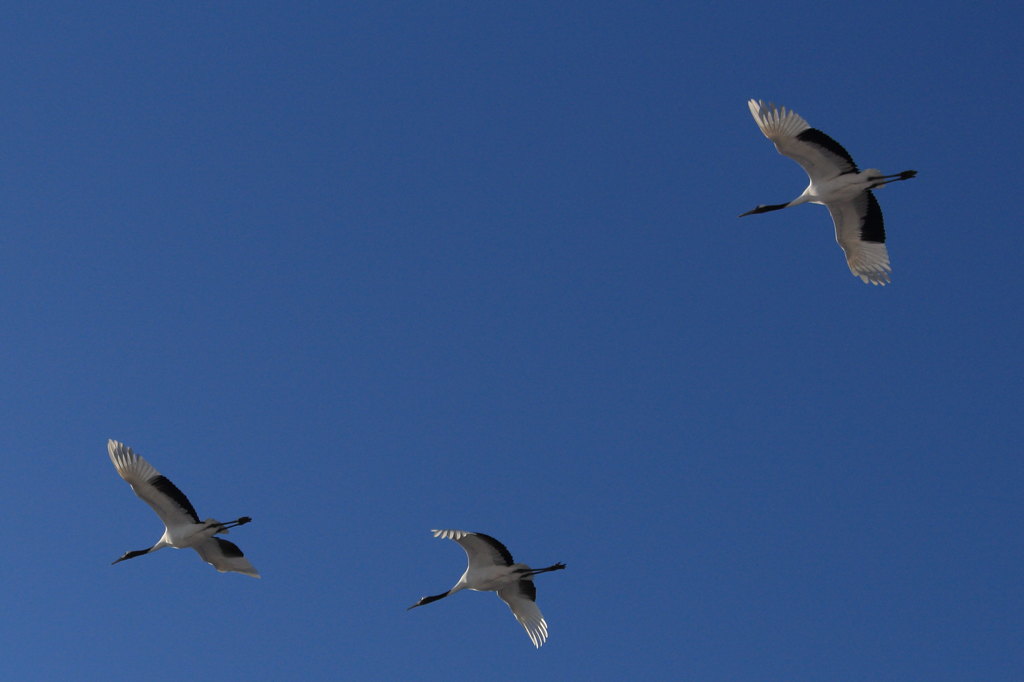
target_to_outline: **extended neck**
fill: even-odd
[[[424,597],[420,599],[417,603],[407,608],[407,610],[411,610],[413,608],[434,602],[450,595],[454,590],[449,591],[438,595]]]
[[[126,552],[123,556],[113,562],[112,561],[112,565],[122,561],[128,559],[134,558],[149,553],[155,549],[155,547],[139,550]]]
[[[790,202],[786,203],[773,205],[759,205],[754,209],[744,213],[738,217],[742,217],[753,214],[758,214],[783,209],[793,204],[795,202]]]

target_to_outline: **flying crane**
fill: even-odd
[[[794,159],[808,174],[810,183],[801,195],[786,204],[760,205],[739,217],[777,210],[804,203],[817,203],[827,206],[833,219],[837,241],[845,253],[850,270],[864,282],[883,286],[889,282],[891,269],[885,242],[885,233],[882,212],[872,191],[889,183],[914,178],[917,173],[912,169],[888,176],[875,169],[859,171],[850,154],[836,141],[821,131],[810,127],[804,119],[791,110],[752,99],[747,104],[762,133],[774,143],[779,153]]]
[[[162,475],[144,459],[122,443],[108,439],[108,454],[119,475],[130,484],[135,493],[153,509],[165,524],[165,530],[159,541],[150,548],[127,552],[112,564],[147,554],[165,547],[182,548],[190,547],[196,550],[203,560],[215,567],[220,572],[237,572],[257,578],[261,576],[235,544],[216,536],[227,532],[231,528],[251,522],[251,517],[242,517],[230,522],[222,523],[212,519],[201,521],[189,500],[172,482]]]
[[[548,637],[547,623],[536,603],[536,590],[532,578],[539,573],[565,569],[565,563],[557,563],[546,568],[532,569],[527,565],[514,562],[510,553],[504,545],[494,538],[484,534],[455,530],[431,530],[435,537],[455,540],[465,551],[468,558],[468,567],[454,587],[442,594],[424,597],[407,610],[433,602],[465,589],[477,591],[495,591],[501,600],[507,604],[518,622],[523,626],[535,647],[539,648]]]

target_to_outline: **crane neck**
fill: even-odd
[[[153,551],[159,547],[155,546],[150,548],[126,552],[123,556],[112,562],[112,565],[121,562],[121,561],[133,558],[147,554]]]
[[[796,203],[803,203],[803,201],[795,200],[792,202],[774,205],[760,205],[749,211],[740,215],[739,217],[743,217],[748,215],[757,214],[783,209]]]

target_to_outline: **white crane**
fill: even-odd
[[[241,517],[234,521],[223,523],[211,519],[201,522],[192,504],[178,488],[144,459],[122,443],[108,439],[108,454],[119,475],[130,484],[135,493],[153,508],[165,525],[164,535],[151,548],[127,552],[113,563],[143,555],[165,547],[182,548],[190,547],[196,550],[204,561],[212,565],[220,572],[238,572],[260,579],[259,574],[236,545],[215,535],[227,533],[229,528],[242,525],[251,521],[251,517]]]
[[[808,202],[825,205],[830,211],[835,227],[836,239],[845,253],[851,272],[867,283],[883,286],[889,282],[891,269],[885,243],[885,233],[881,209],[871,190],[892,182],[906,180],[916,176],[916,171],[910,170],[891,175],[884,175],[877,169],[859,171],[850,154],[836,141],[821,131],[810,127],[805,120],[793,111],[757,100],[750,99],[748,106],[759,128],[775,145],[779,153],[794,159],[808,174],[811,182],[801,195],[788,203],[773,205],[761,205],[741,216],[776,210]]]
[[[547,623],[535,602],[536,592],[532,576],[541,573],[564,569],[566,564],[560,563],[541,569],[532,569],[524,564],[514,562],[510,553],[502,543],[488,535],[458,530],[431,530],[435,537],[452,539],[462,546],[468,556],[468,567],[455,586],[445,593],[424,597],[407,610],[433,602],[465,589],[477,591],[495,591],[508,606],[519,623],[523,626],[535,647],[540,647],[548,637]]]

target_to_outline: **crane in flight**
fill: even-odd
[[[546,572],[565,569],[565,563],[557,563],[546,568],[532,569],[527,565],[514,562],[510,553],[502,543],[489,535],[458,530],[431,530],[435,537],[455,540],[465,551],[468,558],[468,567],[455,586],[446,592],[437,595],[424,597],[411,606],[407,610],[433,602],[465,589],[477,591],[495,591],[501,600],[508,605],[517,621],[522,625],[535,647],[539,648],[548,637],[547,623],[536,603],[536,589],[532,580],[535,575]]]
[[[801,195],[786,204],[760,205],[739,217],[777,210],[807,202],[825,205],[832,216],[837,241],[845,253],[850,271],[864,282],[883,286],[889,282],[891,269],[885,242],[885,232],[881,209],[872,191],[889,183],[914,178],[917,173],[913,169],[886,176],[876,169],[860,171],[849,153],[836,141],[818,129],[813,128],[800,116],[791,110],[758,100],[750,99],[747,105],[761,132],[776,145],[778,152],[795,160],[808,174],[810,183]]]
[[[212,519],[201,521],[189,500],[172,482],[158,472],[154,467],[124,444],[113,440],[108,440],[108,454],[119,475],[130,484],[135,493],[153,509],[165,525],[165,530],[159,541],[150,548],[127,552],[113,563],[147,554],[165,547],[172,547],[178,549],[189,547],[195,549],[202,559],[213,566],[220,572],[237,572],[257,578],[261,576],[235,544],[216,536],[227,532],[231,528],[249,523],[251,517],[242,517],[230,522],[222,523]]]

